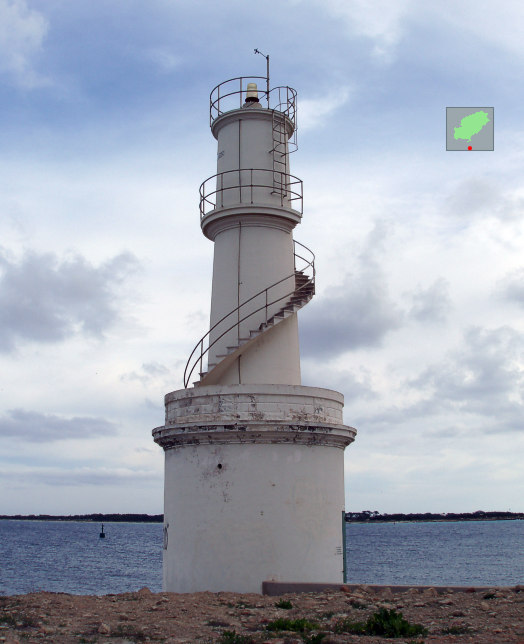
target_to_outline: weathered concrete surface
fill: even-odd
[[[166,449],[191,444],[220,443],[301,443],[333,446],[344,448],[354,440],[356,430],[343,424],[343,394],[327,389],[289,385],[213,385],[171,392],[165,396],[166,413],[165,425],[153,430],[154,440]]]
[[[166,395],[166,426],[154,430],[155,440],[165,448],[165,498],[164,587],[175,592],[213,591],[260,592],[261,579],[298,579],[304,582],[322,580],[341,584],[343,570],[341,515],[344,505],[344,471],[343,448],[354,439],[355,430],[342,424],[343,397],[339,393],[324,389],[298,386],[254,385],[221,385],[176,391]]]
[[[350,594],[359,592],[363,589],[370,593],[376,593],[391,592],[397,594],[401,593],[434,591],[439,595],[454,593],[487,593],[494,590],[492,586],[460,586],[400,585],[383,585],[371,584],[367,585],[347,583],[343,584],[317,583],[281,582],[266,581],[262,583],[262,594],[270,596],[278,596],[291,593],[295,594],[300,593],[317,593],[331,591],[341,591]],[[508,592],[515,591],[515,587],[505,586],[496,587],[498,592]]]
[[[166,450],[165,489],[170,492],[165,497],[164,587],[175,592],[193,592],[199,590],[245,592],[260,592],[263,579],[283,580],[293,578],[307,583],[322,579],[332,583],[341,583],[343,570],[341,515],[344,506],[343,469],[343,450],[336,447],[322,447],[299,444],[202,444]]]

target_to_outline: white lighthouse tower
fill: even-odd
[[[293,230],[302,218],[302,182],[290,174],[289,153],[296,148],[296,91],[288,87],[269,88],[269,77],[241,77],[222,82],[210,95],[211,132],[218,142],[217,173],[200,186],[200,223],[204,235],[214,243],[214,256],[210,330],[197,344],[188,361],[184,377],[184,387],[165,396],[165,425],[153,430],[154,440],[165,449],[164,549],[164,590],[177,592],[214,591],[260,592],[263,581],[306,582],[343,582],[341,513],[344,509],[344,448],[354,440],[356,431],[342,423],[343,395],[328,389],[301,386],[297,312],[313,297],[315,285],[314,253],[293,239]]]

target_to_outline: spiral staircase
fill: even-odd
[[[315,275],[314,254],[304,245],[294,240],[294,272],[271,284],[240,304],[215,323],[195,346],[188,359],[184,373],[184,388],[188,388],[194,375],[198,374],[199,379],[191,383],[195,386],[218,384],[222,375],[235,360],[249,349],[259,337],[292,315],[310,301],[315,291]],[[300,218],[302,214],[302,181],[289,173],[289,154],[297,149],[296,136],[296,91],[289,87],[277,87],[265,92],[271,116],[271,130],[272,146],[267,152],[271,157],[271,166],[230,169],[207,178],[200,186],[200,221],[226,207],[240,205],[256,205],[259,189],[268,189],[268,194],[277,195],[268,202],[273,206],[277,203],[280,207],[288,209]],[[248,81],[258,81],[267,77],[239,77],[223,82],[213,89],[210,96],[210,123],[212,127],[215,120],[229,111],[243,108]],[[226,333],[232,345],[224,347],[226,352],[215,356],[210,350],[221,340],[224,345]],[[288,283],[294,285],[282,296],[282,291]],[[208,359],[207,370],[204,370],[204,358]]]
[[[310,249],[294,240],[294,273],[270,285],[245,301],[222,318],[198,341],[188,359],[184,373],[184,389],[188,387],[194,372],[199,367],[199,380],[192,383],[197,386],[216,384],[223,373],[238,357],[248,350],[258,337],[294,314],[311,300],[315,292],[315,274],[314,255]],[[237,330],[237,343],[226,348],[226,353],[216,356],[216,362],[208,363],[206,371],[202,370],[204,359],[214,345],[232,330]],[[270,294],[273,289],[292,278],[294,279],[294,289],[274,300]],[[264,305],[248,311],[248,306],[263,297],[265,301]],[[253,327],[240,338],[240,324],[244,330],[250,321]],[[210,337],[220,326],[220,334],[210,342]],[[268,317],[268,311],[273,309],[276,304],[282,305]],[[232,324],[228,324],[227,319],[236,319]],[[297,246],[302,250],[297,253]],[[305,258],[301,253],[308,254]],[[261,322],[261,316],[265,319]]]

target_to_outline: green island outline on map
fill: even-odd
[[[487,112],[482,110],[466,116],[461,119],[460,126],[454,128],[454,139],[464,139],[471,143],[471,137],[481,131],[482,129],[490,120]]]

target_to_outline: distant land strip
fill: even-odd
[[[493,511],[478,511],[471,513],[415,513],[405,514],[401,513],[389,514],[382,514],[377,511],[363,511],[359,512],[345,512],[345,522],[361,523],[408,522],[441,521],[474,521],[497,520],[524,520],[524,513]],[[72,515],[49,515],[45,514],[33,515],[0,515],[0,520],[60,521],[76,521],[105,523],[116,522],[147,523],[163,523],[163,514],[152,515],[146,514],[110,514],[94,513],[96,514]]]
[[[154,515],[144,514],[108,514],[94,513],[96,514],[76,515],[49,515],[45,514],[33,515],[0,515],[0,520],[21,520],[44,521],[76,521],[105,523],[112,522],[153,523],[163,523],[163,514]]]
[[[390,514],[382,514],[377,511],[362,511],[360,512],[346,512],[345,517],[346,522],[359,523],[410,522],[439,521],[475,521],[498,520],[524,520],[524,513],[507,512],[499,511],[478,511],[471,513],[416,513],[404,514],[400,513]]]

